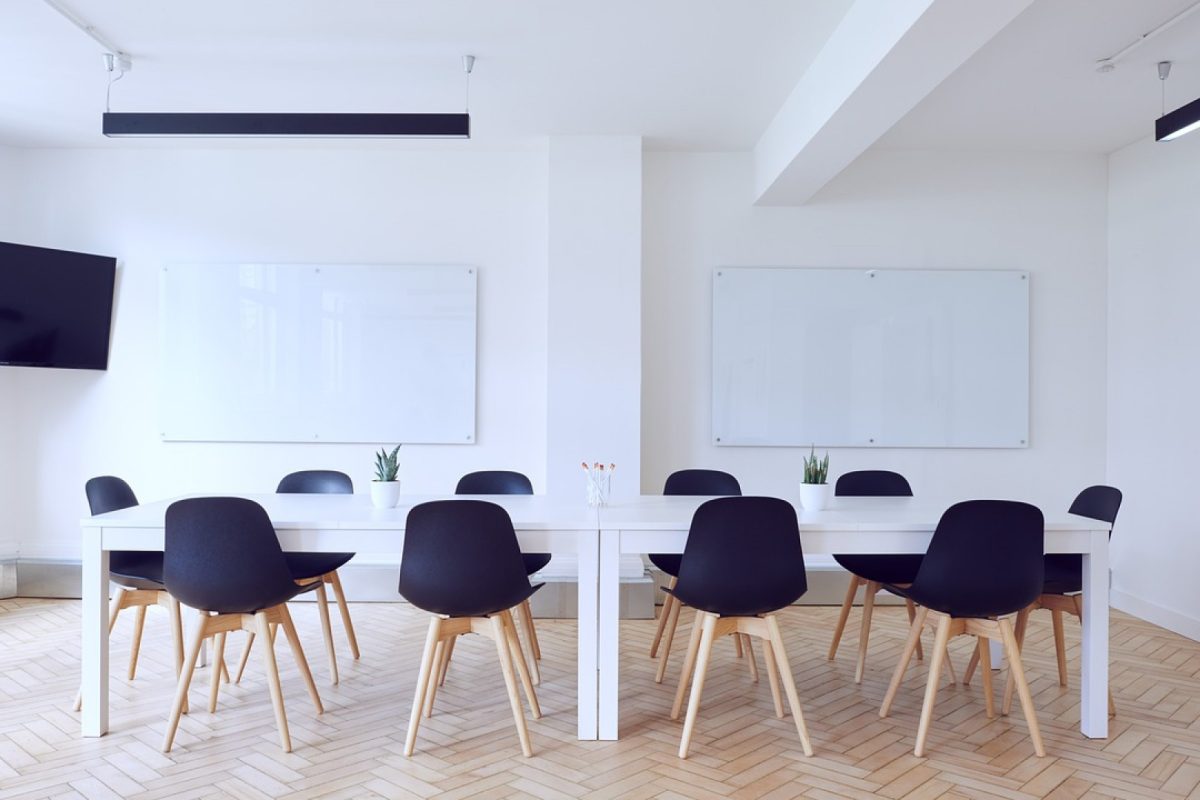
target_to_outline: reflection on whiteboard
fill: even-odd
[[[1029,432],[1029,275],[1021,271],[756,268],[718,268],[713,275],[713,440],[719,445],[903,447],[1027,447]]]
[[[165,266],[161,282],[161,429],[163,440],[196,441],[419,443],[474,443],[475,431],[476,268],[464,266],[201,264]]]

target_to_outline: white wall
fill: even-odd
[[[407,493],[449,493],[463,471],[506,467],[526,472],[540,492],[545,485],[547,217],[545,151],[485,152],[463,148],[422,151],[369,145],[361,149],[45,150],[22,152],[24,229],[29,243],[119,256],[114,330],[109,371],[20,370],[24,446],[16,448],[27,479],[21,557],[78,558],[78,518],[87,511],[81,487],[88,476],[109,473],[125,476],[142,498],[163,498],[187,492],[272,491],[281,475],[296,469],[325,467],[349,472],[362,492],[371,475],[372,447],[363,445],[161,443],[157,428],[157,267],[173,261],[208,262],[251,259],[268,262],[463,263],[479,265],[477,445],[407,446],[401,450],[401,478]]]
[[[1197,310],[1200,285],[1195,233],[1200,216],[1200,135],[1195,134],[1164,144],[1146,138],[1111,155],[1109,171],[1109,212],[1108,459],[1110,481],[1125,493],[1124,503],[1113,535],[1113,605],[1200,640],[1200,595],[1196,593],[1195,567],[1200,561],[1200,519],[1197,515],[1195,467],[1200,446],[1200,331]]]
[[[841,267],[1005,268],[1031,270],[1031,447],[1011,450],[838,449],[831,452],[831,475],[862,468],[894,469],[906,474],[918,494],[950,500],[984,496],[1026,499],[1063,512],[1079,488],[1105,478],[1105,366],[1106,160],[1101,156],[1058,154],[1000,154],[869,151],[804,207],[754,208],[752,157],[744,154],[654,153],[645,158],[643,340],[643,491],[658,493],[671,470],[706,466],[734,472],[746,492],[796,496],[803,452],[793,448],[716,447],[710,444],[711,272],[717,266],[777,265]]]

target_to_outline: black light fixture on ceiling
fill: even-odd
[[[469,83],[476,57],[469,55],[462,57],[467,81],[468,110],[461,113],[233,113],[110,112],[106,97],[106,110],[102,116],[102,133],[108,137],[182,137],[361,138],[470,138]],[[122,78],[129,65],[128,58],[121,62],[106,53],[106,65],[110,75],[109,87]]]
[[[1165,113],[1165,86],[1171,70],[1171,61],[1158,62],[1158,75],[1163,88],[1163,115],[1155,121],[1155,135],[1156,141],[1169,141],[1196,130],[1200,129],[1200,99],[1195,100],[1169,113]]]

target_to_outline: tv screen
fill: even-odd
[[[107,368],[116,258],[0,242],[0,365],[35,366],[103,370]]]

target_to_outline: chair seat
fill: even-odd
[[[946,602],[941,598],[936,598],[920,591],[919,587],[903,587],[892,584],[884,584],[882,588],[898,596],[910,599],[917,605],[925,607],[931,610],[943,613],[957,619],[968,618],[987,619],[1015,613],[1028,605],[1027,603],[1016,608],[998,608],[990,606],[985,608],[974,607],[957,602]]]
[[[539,583],[521,587],[504,601],[504,605],[498,608],[489,606],[480,606],[474,598],[469,596],[470,592],[466,591],[442,598],[436,603],[428,603],[417,607],[424,611],[453,618],[470,617],[483,617],[514,608],[527,600],[545,584]]]
[[[923,555],[834,555],[835,561],[846,570],[864,580],[885,584],[909,584],[914,581],[923,559]]]
[[[157,591],[164,589],[163,578],[163,553],[148,551],[115,551],[110,554],[110,579],[118,585],[132,589]]]
[[[1045,575],[1043,587],[1043,594],[1070,594],[1082,591],[1082,556],[1078,554],[1053,554],[1045,556],[1044,561]]]
[[[748,603],[742,594],[719,594],[713,591],[714,587],[706,587],[703,596],[694,596],[680,593],[677,587],[673,589],[664,587],[663,590],[677,598],[684,605],[708,613],[724,617],[749,617],[763,615],[775,612],[792,604],[804,594],[802,590],[796,595],[792,590],[777,597],[761,599],[754,603]]]
[[[285,556],[288,567],[294,579],[301,580],[314,578],[335,571],[347,563],[356,554],[352,553],[324,553],[286,552]]]
[[[653,565],[666,574],[672,577],[678,577],[682,554],[648,554],[649,559]]]
[[[532,575],[544,568],[550,563],[552,556],[546,553],[522,553],[522,559],[525,567],[526,575]]]

